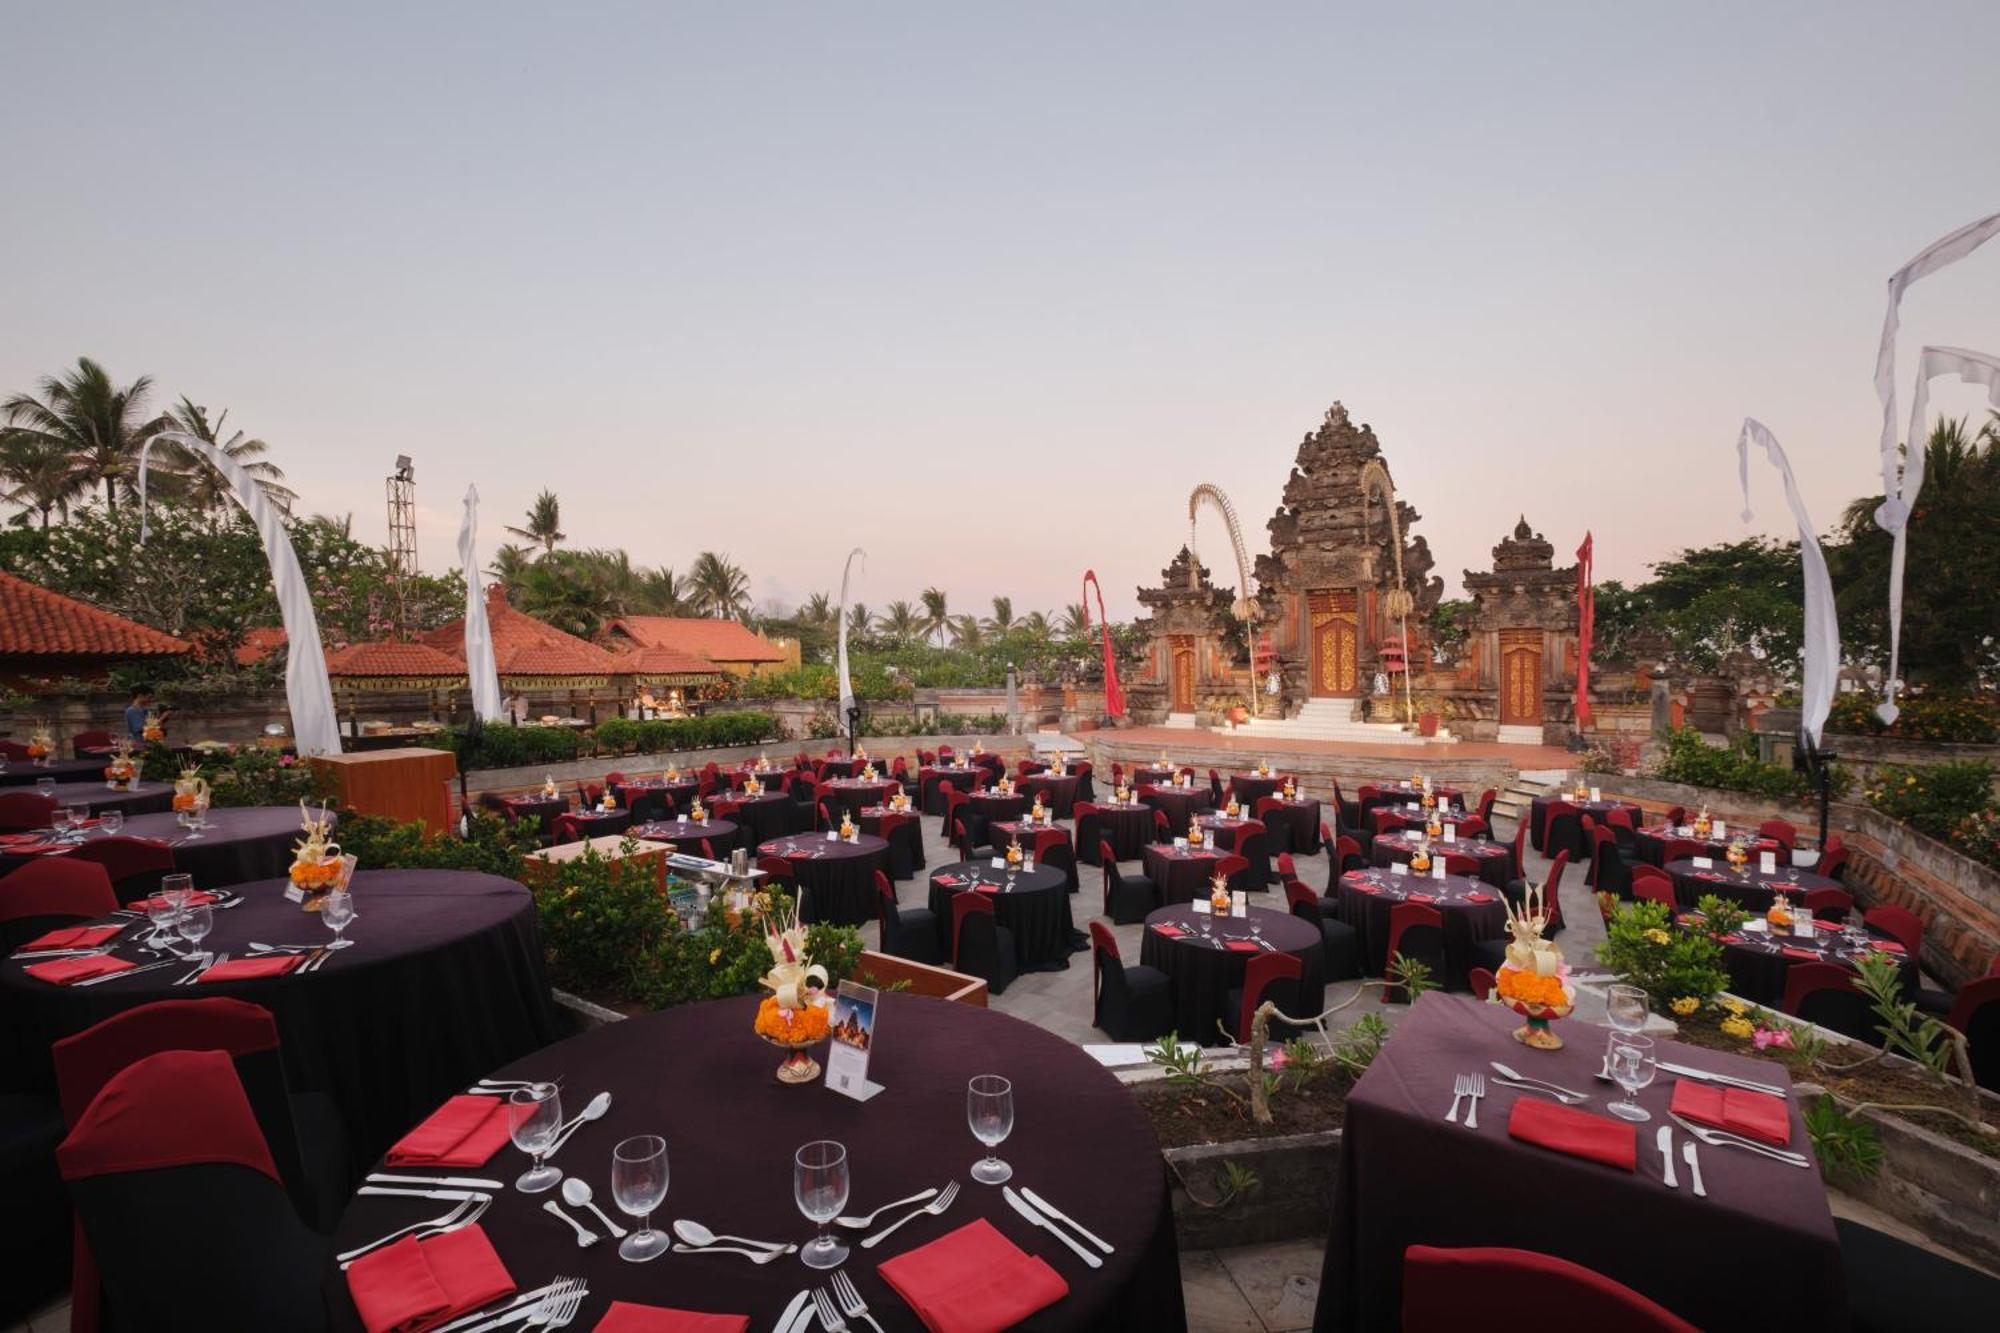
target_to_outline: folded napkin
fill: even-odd
[[[356,1260],[347,1271],[347,1282],[357,1310],[369,1333],[419,1333],[513,1293],[517,1288],[480,1225],[474,1224],[424,1241],[410,1236]]]
[[[209,968],[198,977],[200,983],[267,978],[283,975],[300,966],[308,955],[302,954],[269,954],[228,961]]]
[[[165,906],[165,899],[158,897],[153,897],[135,901],[126,905],[126,909],[143,913],[150,912],[156,906]],[[189,895],[187,905],[194,906],[206,905],[219,901],[219,895],[206,892],[200,892]]]
[[[51,960],[26,966],[23,972],[40,980],[57,985],[66,985],[91,978],[133,968],[134,963],[105,954],[83,957]]]
[[[1406,900],[1413,903],[1426,904],[1435,904],[1437,900],[1435,895],[1423,892],[1411,892],[1406,895]]]
[[[1493,895],[1482,891],[1466,892],[1463,900],[1468,903],[1481,904],[1493,901]]]
[[[1163,923],[1151,927],[1155,932],[1164,937],[1171,938],[1178,938],[1186,933],[1182,928],[1171,924]]]
[[[1001,887],[997,884],[981,881],[973,884],[974,891],[989,894],[998,894]]]
[[[481,1167],[509,1140],[505,1098],[463,1094],[454,1096],[390,1148],[386,1160],[390,1166],[434,1166]]]
[[[1897,954],[1906,954],[1906,949],[1899,941],[1880,939],[1871,941],[1871,947],[1878,951]]]
[[[1694,877],[1706,881],[1721,881],[1726,879],[1727,877],[1720,873],[1714,871],[1705,870],[1695,872]]]
[[[1263,951],[1254,942],[1245,940],[1228,940],[1225,946],[1228,951],[1243,953],[1258,953]]]
[[[747,1316],[714,1314],[643,1305],[622,1301],[614,1301],[605,1315],[594,1327],[593,1333],[744,1333],[751,1323]]]
[[[1780,946],[1780,951],[1783,956],[1804,960],[1819,960],[1823,956],[1817,951],[1790,945]]]
[[[1684,1118],[1783,1148],[1788,1146],[1791,1135],[1789,1108],[1783,1099],[1751,1090],[1714,1085],[1683,1077],[1675,1083],[1670,1110]]]
[[[33,952],[51,950],[95,948],[119,934],[123,928],[116,925],[101,926],[75,926],[53,930],[22,946],[17,952]]]
[[[956,887],[961,881],[958,876],[941,874],[936,877],[936,882],[947,887]]]
[[[1379,886],[1369,880],[1351,877],[1348,881],[1350,887],[1357,891],[1372,894],[1379,892]]]
[[[1631,1124],[1523,1094],[1516,1100],[1509,1115],[1508,1132],[1512,1138],[1633,1172],[1636,1161],[1636,1129]]]
[[[1048,1263],[1019,1249],[983,1217],[879,1265],[880,1274],[911,1307],[930,1333],[1000,1333],[1066,1296],[1070,1287]]]

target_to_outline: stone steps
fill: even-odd
[[[1285,719],[1252,718],[1241,730],[1260,736],[1381,744],[1422,744],[1422,738],[1405,731],[1400,725],[1388,723],[1370,723],[1359,720],[1360,700],[1313,699],[1307,702],[1294,717]]]

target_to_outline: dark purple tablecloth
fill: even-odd
[[[1253,771],[1238,772],[1230,775],[1225,785],[1227,789],[1233,789],[1242,803],[1251,808],[1258,799],[1277,794],[1283,785],[1286,775],[1275,770],[1269,775],[1260,775]]]
[[[1421,803],[1423,788],[1405,781],[1365,784],[1375,788],[1375,793],[1360,801],[1363,812],[1382,807],[1402,808],[1411,803]],[[1459,788],[1435,783],[1430,791],[1439,801],[1459,805],[1464,805],[1464,794]]]
[[[1178,776],[1181,770],[1157,765],[1147,765],[1132,769],[1128,774],[1129,783],[1136,789],[1144,786],[1169,784]]]
[[[898,882],[912,878],[917,870],[926,866],[920,818],[913,808],[898,814],[902,816],[894,826],[893,835],[888,838],[888,867],[892,879]],[[892,812],[879,805],[862,809],[855,818],[863,833],[880,837],[884,816]]]
[[[1303,798],[1287,801],[1279,797],[1280,804],[1269,809],[1262,818],[1274,836],[1273,853],[1289,852],[1297,856],[1316,854],[1321,848],[1320,827],[1322,820],[1320,803],[1317,799]]]
[[[1072,892],[1078,891],[1080,885],[1076,870],[1074,831],[1061,823],[1031,825],[1025,821],[999,821],[989,826],[989,832],[993,838],[996,849],[1004,851],[1007,844],[1018,841],[1024,852],[1031,853],[1034,847],[1037,833],[1051,830],[1062,834],[1064,842],[1069,848],[1068,864],[1064,867],[1068,889]]]
[[[1185,1039],[1213,1045],[1227,1041],[1217,1024],[1229,1012],[1228,990],[1242,987],[1248,960],[1256,955],[1229,950],[1224,940],[1253,940],[1253,921],[1271,946],[1300,958],[1302,974],[1296,995],[1279,1006],[1296,1018],[1318,1015],[1324,1004],[1324,951],[1322,934],[1311,922],[1277,911],[1252,906],[1244,918],[1214,916],[1195,912],[1188,905],[1162,907],[1149,914],[1142,937],[1141,962],[1167,973],[1177,1033]],[[1165,937],[1154,927],[1172,925],[1186,932],[1178,938]]]
[[[938,789],[940,783],[948,781],[961,794],[968,794],[976,784],[984,781],[985,775],[978,767],[970,766],[964,769],[952,768],[924,767],[919,770],[919,804],[924,814],[939,815],[944,814],[944,801]]]
[[[43,778],[50,778],[59,784],[75,782],[86,782],[94,778],[101,781],[104,770],[110,761],[103,757],[57,759],[45,767],[35,765],[32,760],[10,759],[4,761],[4,768],[0,768],[0,789],[28,786]]]
[[[791,863],[800,892],[811,901],[808,911],[810,921],[858,925],[877,919],[877,901],[874,871],[887,869],[887,843],[881,838],[862,833],[852,842],[825,839],[824,834],[803,834],[770,840],[757,848],[757,856],[781,856]]]
[[[439,870],[359,871],[352,884],[357,915],[345,933],[355,942],[309,974],[176,988],[172,984],[186,969],[168,968],[81,989],[52,986],[25,975],[23,962],[0,961],[0,1004],[50,1042],[120,1011],[161,999],[225,995],[255,1001],[276,1015],[288,1076],[296,1089],[326,1091],[336,1099],[358,1161],[376,1155],[433,1106],[495,1064],[517,1058],[553,1040],[557,1030],[531,896],[520,884],[496,876]],[[242,958],[249,942],[314,943],[332,938],[320,919],[284,898],[285,880],[239,885],[243,905],[216,913],[206,947]],[[116,953],[143,961],[134,930]],[[51,1072],[43,1064],[30,1085],[51,1087]]]
[[[1141,852],[1146,874],[1160,890],[1162,904],[1168,906],[1187,903],[1198,895],[1205,896],[1210,892],[1210,884],[1222,854],[1206,844],[1201,847],[1176,850],[1172,844],[1147,844]]]
[[[629,810],[620,808],[609,811],[594,808],[570,812],[570,817],[576,821],[586,839],[617,835],[625,832],[632,826],[633,818]]]
[[[1781,1004],[1789,970],[1797,962],[1825,962],[1852,969],[1856,959],[1877,951],[1899,962],[1905,992],[1913,998],[1920,982],[1916,962],[1904,953],[1876,948],[1873,944],[1863,944],[1858,952],[1850,947],[1840,932],[1817,929],[1809,940],[1790,935],[1775,937],[1766,932],[1747,931],[1724,937],[1724,964],[1731,977],[1730,992],[1752,1002],[1775,1008]],[[1891,940],[1884,932],[1868,931],[1872,943]]]
[[[189,841],[189,831],[177,825],[175,815],[169,812],[126,817],[119,836],[160,840],[170,844],[177,870],[191,875],[197,888],[209,889],[283,876],[293,860],[294,844],[303,838],[297,807],[211,808],[201,837]],[[0,874],[31,857],[0,851]],[[88,836],[93,839],[104,835],[100,828]]]
[[[1503,888],[1515,875],[1511,845],[1486,839],[1463,839],[1447,843],[1440,838],[1432,843],[1433,852],[1475,857],[1479,862],[1478,877],[1496,888]],[[1418,841],[1417,835],[1405,830],[1397,830],[1374,837],[1372,845],[1372,860],[1377,867],[1386,867],[1393,863],[1407,864]]]
[[[974,846],[985,844],[987,826],[992,822],[1018,819],[1030,809],[1032,802],[1030,796],[1018,791],[1008,795],[990,790],[973,794],[960,809],[960,816],[965,822]],[[948,839],[954,831],[947,828],[942,831]]]
[[[500,1078],[561,1078],[566,1110],[604,1089],[614,1095],[603,1121],[584,1126],[552,1162],[593,1182],[600,1206],[617,1217],[608,1182],[612,1148],[629,1135],[660,1134],[669,1144],[670,1192],[654,1222],[692,1217],[719,1233],[804,1242],[814,1231],[793,1202],[792,1153],[803,1142],[832,1138],[848,1148],[852,1186],[848,1212],[858,1214],[956,1178],[961,1190],[945,1214],[910,1222],[876,1250],[854,1244],[864,1232],[845,1233],[853,1252],[843,1266],[886,1333],[916,1333],[920,1321],[876,1271],[879,1264],[982,1217],[1019,1247],[1044,1259],[1070,1286],[1068,1297],[1016,1326],[1027,1333],[1156,1333],[1185,1326],[1177,1249],[1157,1139],[1129,1091],[1077,1046],[991,1009],[885,992],[868,1075],[887,1090],[863,1104],[814,1086],[785,1086],[774,1080],[779,1054],[752,1036],[755,997],[680,1006],[593,1030],[492,1072]],[[791,1256],[761,1267],[735,1255],[670,1254],[643,1266],[621,1261],[615,1240],[579,1250],[572,1232],[541,1209],[549,1195],[525,1196],[510,1188],[500,1193],[480,1222],[515,1281],[525,1290],[571,1274],[590,1284],[571,1330],[595,1327],[613,1300],[746,1315],[764,1333],[800,1288],[822,1279]],[[1015,1128],[997,1151],[1014,1169],[1013,1187],[1033,1189],[1115,1247],[1099,1269],[1089,1269],[1055,1238],[1012,1212],[999,1189],[971,1182],[968,1168],[985,1153],[966,1128],[966,1082],[980,1073],[999,1073],[1014,1083]],[[372,1196],[353,1200],[330,1248],[345,1250],[450,1206],[423,1199]],[[513,1179],[527,1159],[505,1147],[485,1168],[450,1172]],[[329,1275],[339,1329],[360,1327],[338,1274]]]
[[[1058,818],[1070,818],[1074,804],[1079,797],[1081,779],[1075,774],[1060,776],[1045,773],[1032,775],[1021,780],[1017,786],[1031,797],[1040,792],[1044,805],[1052,809]]]
[[[1817,888],[1842,887],[1835,880],[1806,871],[1783,869],[1767,877],[1753,863],[1738,872],[1719,859],[1712,868],[1698,869],[1690,858],[1669,862],[1664,868],[1673,880],[1676,900],[1682,908],[1692,908],[1703,894],[1714,894],[1738,903],[1758,915],[1767,910],[1778,893],[1785,893],[1796,906],[1802,906],[1805,894]]]
[[[621,805],[632,811],[634,819],[641,823],[659,819],[666,812],[668,799],[672,801],[674,813],[685,813],[699,786],[698,778],[688,777],[669,783],[662,778],[636,779],[614,785],[614,790]]]
[[[1128,805],[1100,804],[1089,814],[1079,816],[1077,823],[1078,858],[1085,864],[1099,864],[1099,841],[1109,841],[1119,861],[1139,857],[1143,848],[1153,842],[1156,825],[1153,808],[1144,804]]]
[[[729,853],[739,845],[741,831],[735,822],[712,817],[704,824],[681,817],[677,819],[664,819],[633,825],[630,831],[635,838],[672,843],[680,850],[692,855],[702,855],[700,844],[706,840],[713,855],[711,859],[726,860]]]
[[[1606,1030],[1562,1020],[1554,1028],[1569,1044],[1555,1054],[1529,1050],[1507,1037],[1522,1021],[1507,1009],[1433,992],[1421,997],[1348,1096],[1334,1206],[1314,1328],[1324,1331],[1398,1328],[1404,1254],[1409,1245],[1516,1247],[1568,1259],[1627,1285],[1701,1328],[1711,1330],[1846,1329],[1848,1320],[1839,1247],[1820,1174],[1746,1151],[1701,1146],[1699,1157],[1707,1198],[1694,1198],[1685,1166],[1677,1163],[1680,1188],[1666,1189],[1654,1137],[1671,1098],[1674,1077],[1663,1074],[1637,1097],[1654,1118],[1638,1126],[1635,1174],[1521,1142],[1507,1135],[1510,1109],[1525,1093],[1493,1083],[1489,1060],[1592,1094],[1583,1110],[1601,1113],[1612,1095],[1592,1077],[1602,1060]],[[1789,1087],[1782,1065],[1663,1041],[1657,1058]],[[1475,1129],[1445,1122],[1455,1076],[1473,1070],[1490,1075]],[[1812,1156],[1810,1140],[1794,1100],[1790,1149]],[[1717,1255],[1745,1256],[1743,1262],[1716,1262]],[[1689,1137],[1675,1128],[1675,1151]]]
[[[98,780],[58,783],[51,794],[59,806],[66,808],[82,806],[95,814],[116,810],[129,816],[171,811],[174,789],[171,783],[141,781],[124,791],[112,791],[100,777]]]
[[[728,816],[744,830],[743,842],[755,843],[784,835],[803,832],[811,827],[814,814],[810,808],[800,804],[789,795],[772,788],[756,796],[749,796],[739,792],[727,798],[713,798],[709,804],[714,805],[716,800],[726,799],[736,806],[735,814]]]
[[[1666,860],[1665,851],[1670,841],[1696,844],[1701,850],[1695,853],[1720,861],[1726,857],[1731,839],[1696,839],[1691,834],[1684,836],[1675,833],[1665,825],[1635,829],[1633,841],[1634,848],[1643,861],[1654,866],[1664,866]],[[1791,851],[1774,839],[1757,838],[1749,844],[1753,858],[1759,853],[1770,850],[1776,857],[1778,866],[1788,866],[1791,862]]]
[[[1071,952],[1085,944],[1073,925],[1067,879],[1060,868],[1038,863],[1033,870],[1010,874],[993,868],[988,861],[957,862],[941,867],[930,875],[928,905],[936,915],[945,957],[950,958],[951,898],[957,892],[972,891],[975,882],[1003,886],[993,897],[998,924],[1013,933],[1021,971],[1067,970]],[[942,884],[944,878],[957,880],[955,884]]]
[[[836,818],[843,812],[853,813],[869,806],[880,805],[886,798],[891,782],[887,778],[871,781],[856,778],[835,780],[821,784],[822,799]]]
[[[1636,802],[1609,800],[1576,802],[1560,796],[1535,797],[1531,802],[1530,838],[1532,846],[1552,858],[1558,851],[1569,850],[1573,862],[1587,862],[1592,850],[1583,835],[1581,816],[1588,815],[1599,825],[1607,823],[1606,816],[1614,809],[1625,809],[1635,827],[1643,822],[1643,810]],[[1557,812],[1552,818],[1547,816],[1548,806],[1564,802],[1574,807],[1574,811]]]
[[[546,838],[550,836],[554,818],[568,811],[568,796],[545,797],[537,796],[501,797],[500,802],[512,820],[536,820],[539,824],[542,836]]]
[[[1482,880],[1447,875],[1443,880],[1413,874],[1401,875],[1380,869],[1349,872],[1334,879],[1332,892],[1337,918],[1354,927],[1358,934],[1365,974],[1379,976],[1386,970],[1392,910],[1412,894],[1430,895],[1444,922],[1445,975],[1434,980],[1455,989],[1463,988],[1466,971],[1472,966],[1471,949],[1478,941],[1499,938],[1505,934],[1506,910],[1504,896]]]
[[[1267,828],[1262,836],[1253,835],[1245,846],[1244,854],[1251,863],[1248,885],[1253,888],[1263,888],[1275,882],[1271,866],[1271,839]],[[1218,847],[1231,851],[1237,844],[1237,830],[1249,824],[1262,822],[1249,819],[1246,808],[1245,815],[1233,820],[1222,814],[1205,814],[1197,817],[1199,825]]]
[[[1143,787],[1137,791],[1141,801],[1166,813],[1173,837],[1184,836],[1190,823],[1197,815],[1209,811],[1213,806],[1212,796],[1206,785],[1191,788]]]

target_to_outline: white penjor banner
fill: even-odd
[[[502,721],[505,715],[497,675],[494,651],[477,553],[478,494],[475,485],[469,485],[464,498],[464,512],[458,539],[458,549],[467,590],[466,614],[464,620],[464,649],[475,715],[487,723]]]
[[[1825,557],[1785,452],[1766,427],[1754,419],[1746,418],[1738,441],[1739,469],[1744,502],[1741,518],[1747,523],[1753,518],[1749,495],[1749,450],[1753,443],[1761,447],[1782,478],[1785,495],[1798,529],[1803,571],[1804,601],[1803,703],[1800,729],[1811,747],[1817,750],[1823,725],[1830,711],[1840,660],[1839,634],[1833,592]]]
[[[850,551],[843,569],[838,626],[837,667],[839,702],[839,713],[835,720],[836,729],[845,728],[855,701],[849,671],[847,647],[848,629],[848,609],[850,577],[856,556],[864,559],[864,573],[866,552],[857,546]]]

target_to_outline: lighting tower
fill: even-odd
[[[399,631],[406,628],[405,593],[407,582],[418,571],[414,514],[414,472],[412,460],[405,454],[396,458],[396,470],[386,481],[389,544],[388,549],[390,570],[396,577],[396,618]]]

